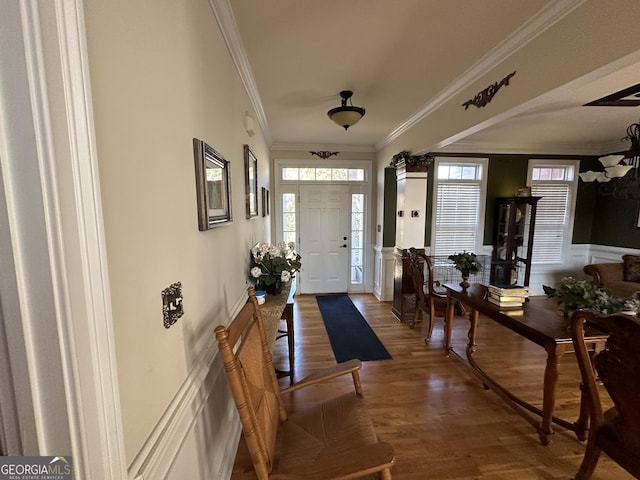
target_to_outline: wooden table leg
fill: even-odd
[[[580,405],[580,410],[579,417],[574,424],[574,430],[578,439],[581,441],[587,440],[589,425],[589,415],[588,406],[583,383],[579,385],[581,390]],[[595,378],[597,378],[597,373],[595,369],[593,361],[595,356],[604,349],[604,341],[594,341],[588,345],[588,351]]]
[[[277,378],[288,376],[290,381],[291,386],[294,382],[295,351],[293,303],[288,303],[285,307],[280,318],[286,322],[286,330],[278,330],[279,335],[278,335],[275,340],[285,337],[287,338],[289,367],[289,371],[283,371],[276,369]]]
[[[553,412],[555,404],[556,390],[560,359],[564,352],[555,350],[548,351],[546,365],[544,374],[543,397],[542,420],[539,429],[539,436],[543,445],[547,445],[551,442],[549,436],[555,433],[552,427],[553,416]]]
[[[291,316],[286,318],[287,330],[288,334],[287,336],[288,344],[289,364],[290,380],[290,384],[294,384],[294,376],[295,354],[294,327],[293,322],[293,316]]]
[[[479,313],[473,308],[469,314],[470,328],[468,334],[468,340],[469,340],[467,348],[467,353],[470,357],[475,353],[476,347],[476,336],[478,323]]]
[[[453,320],[454,319],[455,301],[448,293],[447,300],[444,331],[444,337],[443,344],[446,356],[449,356],[451,348],[451,340]]]

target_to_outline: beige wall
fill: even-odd
[[[206,0],[142,1],[138,0],[85,0],[87,38],[103,205],[126,452],[129,463],[134,459],[187,380],[190,371],[201,361],[212,341],[214,326],[228,320],[231,311],[244,295],[248,250],[256,241],[269,240],[268,218],[245,219],[243,144],[248,143],[258,158],[259,187],[269,185],[268,149],[259,131],[250,138],[243,129],[245,111],[255,116]],[[198,232],[192,137],[202,138],[231,162],[233,223],[205,232]],[[163,327],[161,291],[176,281],[182,282],[185,315],[168,330]]]

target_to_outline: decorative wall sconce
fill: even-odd
[[[609,155],[598,158],[603,167],[603,171],[589,171],[578,174],[584,183],[591,183],[595,181],[598,183],[598,194],[612,196],[616,198],[640,200],[640,176],[639,172],[640,160],[640,123],[635,123],[627,126],[627,135],[622,140],[631,142],[631,146],[628,152],[623,154]]]

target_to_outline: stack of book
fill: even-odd
[[[511,286],[499,287],[491,285],[488,288],[487,300],[492,303],[503,309],[521,309],[529,296],[529,287],[524,287],[515,285]]]

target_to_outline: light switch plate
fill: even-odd
[[[171,285],[162,291],[162,298],[163,304],[162,308],[163,312],[163,324],[165,328],[168,328],[174,324],[184,313],[183,306],[183,299],[181,286],[181,282],[176,282]]]

